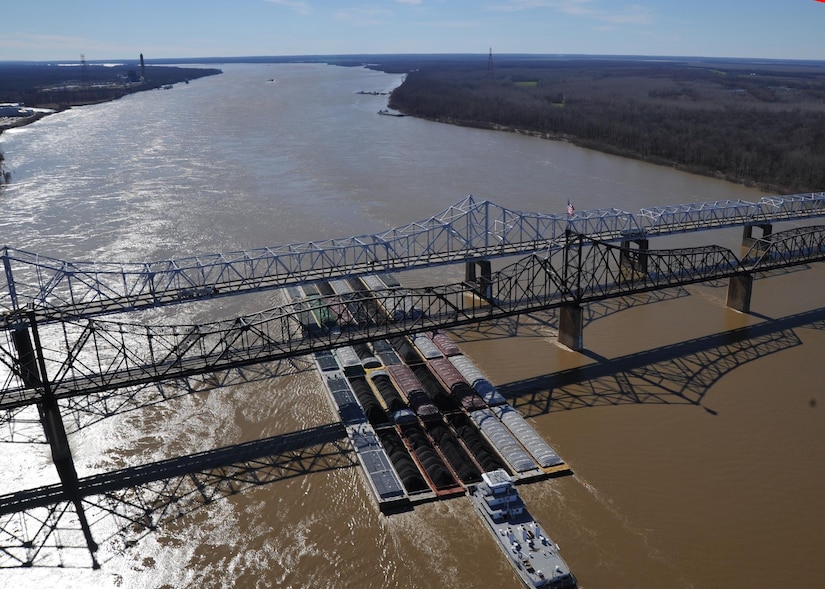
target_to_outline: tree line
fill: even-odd
[[[141,74],[140,66],[125,64],[111,67],[91,64],[84,67],[79,65],[71,67],[48,64],[36,64],[13,62],[0,63],[0,102],[20,103],[26,106],[61,109],[73,106],[113,100],[134,92],[157,88],[167,85],[221,73],[220,69],[187,67],[147,66],[143,70],[147,76],[139,83],[128,83]]]
[[[433,65],[412,70],[390,97],[390,106],[408,114],[460,125],[517,130],[551,138],[569,140],[579,145],[622,156],[637,158],[782,192],[824,191],[825,185],[825,73],[808,66],[737,64],[733,66],[680,64],[652,65],[638,62],[578,62],[518,63],[492,70],[480,64]]]

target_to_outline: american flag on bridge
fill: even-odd
[[[567,205],[567,211],[568,215],[573,215],[575,212],[575,208],[568,198]]]

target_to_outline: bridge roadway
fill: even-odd
[[[126,263],[63,261],[8,247],[0,249],[4,272],[0,278],[0,326],[7,328],[28,323],[23,314],[33,307],[40,323],[72,317],[87,317],[278,288],[290,285],[382,272],[405,270],[534,253],[563,247],[568,230],[604,243],[736,226],[768,225],[775,222],[825,216],[825,192],[761,198],[758,202],[731,200],[647,208],[635,214],[617,209],[603,209],[560,215],[514,211],[470,196],[431,218],[378,234],[148,263]]]
[[[287,358],[346,345],[417,332],[440,329],[568,305],[578,306],[592,301],[777,269],[825,259],[825,226],[799,228],[771,235],[741,259],[728,249],[717,246],[641,252],[579,236],[563,248],[524,258],[492,275],[480,298],[468,283],[420,288],[398,288],[322,297],[309,304],[298,301],[257,314],[219,322],[188,326],[151,326],[85,318],[38,326],[32,312],[33,327],[44,341],[43,364],[52,395],[60,399]],[[0,347],[0,410],[37,404],[43,396],[36,367],[27,375],[18,362],[12,332],[7,330],[7,344]],[[312,314],[322,310],[332,321],[317,329]]]

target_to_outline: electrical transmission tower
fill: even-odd
[[[81,79],[83,88],[87,88],[89,84],[88,75],[88,70],[87,63],[85,58],[85,54],[81,54],[81,74],[82,78]]]
[[[494,75],[494,70],[493,59],[492,48],[490,48],[489,53],[487,70],[487,74],[486,76],[488,81],[493,82],[495,78]]]

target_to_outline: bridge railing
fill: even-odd
[[[641,209],[639,215],[639,224],[648,236],[763,223],[782,220],[809,218],[825,216],[825,193],[812,193],[781,196],[762,197],[757,203],[739,199],[715,201],[648,208]]]
[[[825,216],[825,192],[818,193],[763,197],[759,200],[759,215],[767,221]]]
[[[600,240],[610,240],[617,239],[623,236],[640,234],[642,230],[633,214],[623,210],[613,208],[576,212],[567,218],[566,229],[575,234],[591,236]]]
[[[45,373],[57,398],[70,397],[292,357],[323,349],[432,329],[438,329],[549,308],[566,303],[578,304],[658,289],[724,278],[739,273],[760,271],[825,259],[825,226],[802,228],[771,235],[769,245],[740,260],[731,250],[718,246],[643,251],[589,240],[585,235],[570,239],[567,246],[528,256],[490,276],[490,299],[471,295],[471,287],[465,283],[419,288],[395,288],[316,297],[310,306],[295,300],[274,309],[234,319],[196,325],[150,325],[91,319],[71,319],[40,326]],[[0,408],[11,408],[36,402],[40,393],[19,369],[14,333],[6,330],[0,348]]]
[[[656,235],[695,231],[699,229],[726,227],[745,224],[751,219],[758,210],[758,204],[738,199],[666,206],[640,209],[639,216],[643,223],[644,232],[649,236]]]
[[[42,321],[67,316],[90,316],[281,287],[287,285],[386,271],[398,271],[513,255],[524,255],[544,249],[562,247],[568,234],[581,234],[595,240],[607,241],[791,219],[825,216],[825,193],[764,198],[758,203],[733,200],[642,209],[638,215],[618,209],[583,211],[570,215],[548,215],[515,211],[469,197],[432,218],[377,234],[145,263],[64,261],[5,246],[0,252],[4,269],[0,282],[0,323],[7,327],[20,322],[20,313],[32,305],[40,311]]]
[[[206,298],[385,270],[402,270],[527,252],[546,247],[564,233],[566,217],[512,211],[485,201],[478,202],[469,198],[430,219],[373,235],[328,240],[146,263],[69,262],[7,247],[2,252],[5,282],[0,289],[0,312],[6,315],[29,306],[57,309],[76,315],[89,315],[115,312],[200,298]]]

